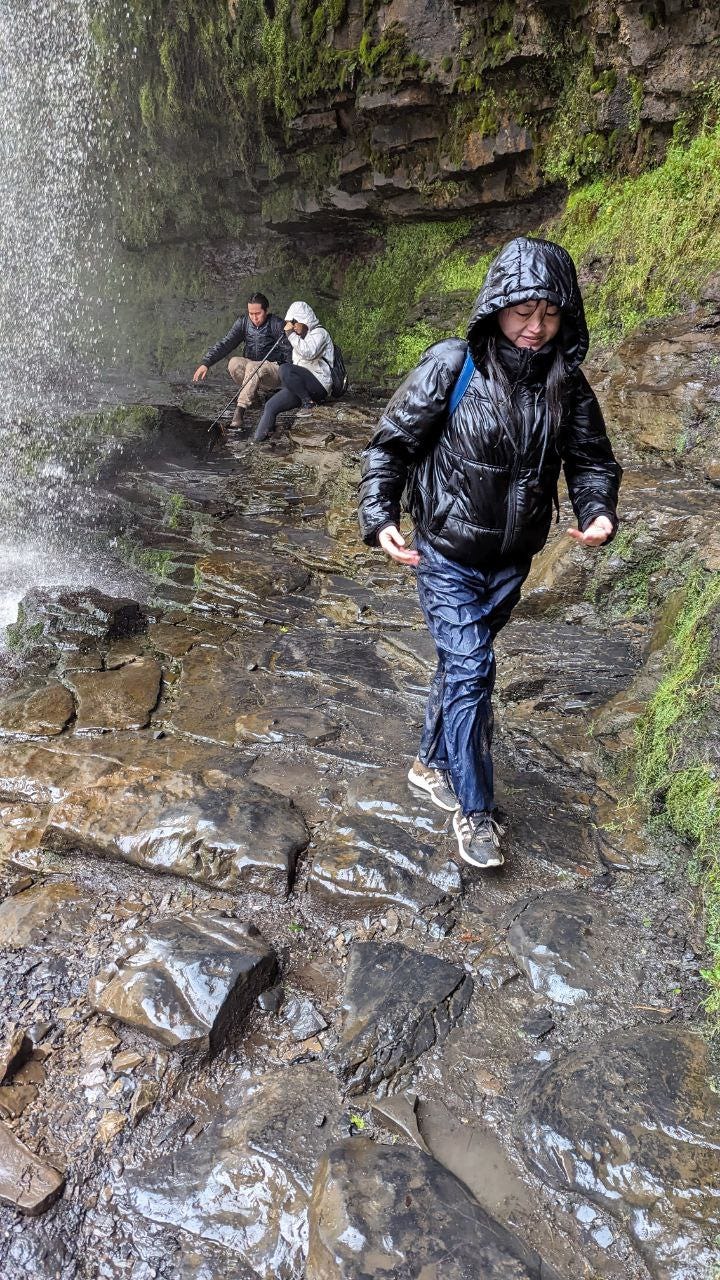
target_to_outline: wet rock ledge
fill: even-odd
[[[352,505],[358,458],[374,409],[342,404],[293,423],[261,450],[235,439],[194,463],[192,423],[181,424],[183,450],[164,447],[115,477],[112,495],[156,569],[139,600],[108,597],[88,587],[29,593],[12,634],[0,695],[0,1274],[4,1279],[198,1280],[505,1277],[509,1280],[708,1280],[719,1229],[718,1105],[710,1049],[700,1030],[702,936],[682,853],[645,828],[612,761],[621,757],[663,648],[649,603],[623,606],[627,565],[612,551],[590,560],[557,532],[536,564],[517,617],[499,639],[498,788],[510,821],[511,854],[506,870],[477,878],[458,865],[448,820],[406,785],[434,660],[409,579],[358,543]],[[713,544],[712,490],[701,479],[637,457],[626,459],[629,516],[669,569]]]

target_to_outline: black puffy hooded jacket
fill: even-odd
[[[452,338],[430,347],[389,402],[363,458],[359,516],[363,539],[372,546],[382,528],[399,522],[401,497],[407,485],[407,504],[419,532],[439,553],[468,566],[491,567],[530,558],[543,547],[548,535],[561,463],[580,529],[586,529],[598,515],[606,515],[617,528],[616,505],[622,471],[614,457],[598,402],[580,368],[590,343],[573,261],[564,249],[550,242],[520,237],[507,244],[492,263],[469,324],[467,342]],[[561,326],[556,338],[538,351],[516,347],[499,334],[496,312],[532,299],[544,300],[562,309]],[[553,431],[546,405],[545,385],[558,343],[564,353],[567,374],[559,432]],[[499,412],[485,361],[489,336],[496,335],[497,353],[513,391],[514,412]],[[453,414],[448,416],[449,400],[469,347],[475,367],[469,387]]]

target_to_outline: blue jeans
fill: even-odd
[[[491,570],[467,567],[444,557],[418,536],[417,545],[421,558],[416,574],[421,607],[438,652],[438,665],[430,690],[418,758],[426,765],[448,772],[464,813],[492,812],[494,805],[492,747],[493,717],[491,698],[495,680],[494,637],[508,620],[519,598],[531,561]]]

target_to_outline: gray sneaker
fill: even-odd
[[[454,812],[459,806],[449,775],[444,771],[432,768],[422,763],[419,758],[416,758],[408,773],[408,781],[428,794],[433,803],[439,808],[447,812]]]
[[[505,834],[505,830],[491,813],[465,815],[458,809],[453,816],[453,828],[457,838],[460,857],[471,866],[481,869],[487,869],[502,866],[505,860],[501,847],[502,838]]]

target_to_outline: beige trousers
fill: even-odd
[[[228,364],[228,371],[235,382],[240,386],[246,383],[245,389],[240,392],[237,399],[238,408],[248,409],[261,392],[265,394],[278,390],[281,386],[278,363],[270,362],[265,363],[257,376],[252,376],[262,362],[240,357],[232,357]]]

